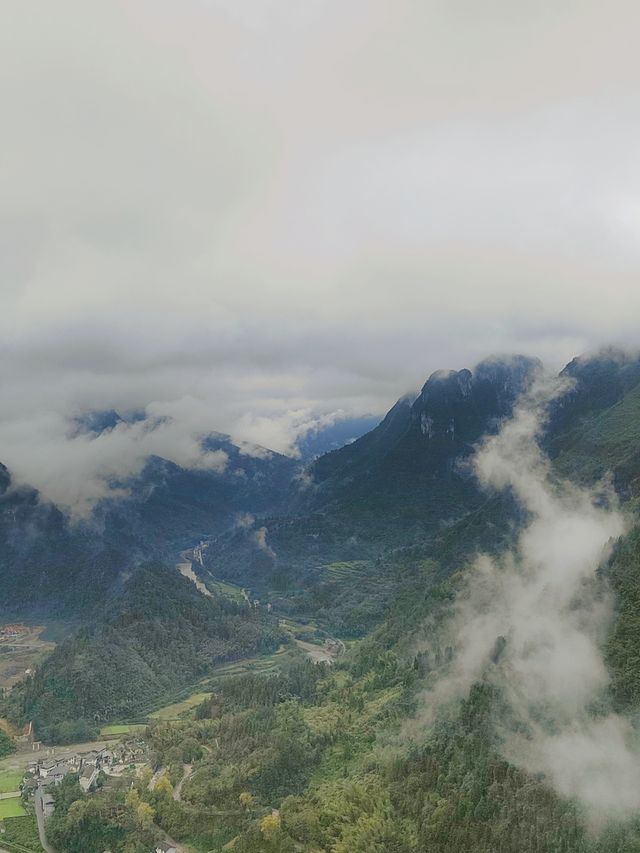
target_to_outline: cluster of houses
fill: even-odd
[[[54,757],[31,762],[27,767],[27,775],[23,783],[23,790],[32,793],[41,785],[58,785],[69,773],[78,773],[80,786],[86,792],[95,782],[99,772],[112,766],[114,758],[112,751],[105,749],[100,751],[92,751],[81,755],[74,754],[63,759],[58,759]]]
[[[59,785],[69,773],[78,774],[80,787],[86,793],[95,783],[101,770],[108,776],[119,776],[129,767],[146,762],[147,753],[146,746],[142,740],[133,740],[118,744],[111,748],[90,751],[85,753],[68,755],[63,758],[49,757],[32,761],[27,767],[27,772],[22,787],[27,792],[33,794],[39,786]]]

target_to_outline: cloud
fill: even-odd
[[[148,457],[154,455],[169,459],[186,468],[205,469],[222,473],[226,468],[229,456],[222,450],[206,451],[201,444],[202,436],[184,429],[184,425],[167,418],[150,418],[129,423],[122,421],[112,428],[98,434],[79,432],[69,433],[69,423],[61,417],[50,415],[20,421],[0,422],[0,446],[13,448],[11,474],[15,481],[38,485],[46,499],[52,501],[75,517],[87,516],[98,501],[107,497],[125,496],[128,492],[125,481],[140,473]]]
[[[638,110],[639,62],[633,39],[640,11],[628,2],[515,5],[495,0],[491,14],[441,3],[381,0],[239,3],[220,0],[91,0],[61,0],[10,2],[0,35],[0,89],[4,129],[0,142],[0,385],[2,389],[0,458],[20,473],[24,467],[20,423],[31,421],[50,458],[67,455],[64,421],[83,410],[139,409],[170,415],[183,441],[213,429],[285,452],[309,419],[337,412],[382,414],[406,388],[418,387],[435,368],[469,366],[494,349],[539,355],[556,367],[579,352],[609,341],[632,342],[639,332]],[[34,483],[44,489],[55,477],[44,470]]]
[[[269,545],[267,542],[267,537],[268,531],[267,527],[263,526],[254,532],[253,537],[254,540],[259,549],[269,556],[273,560],[275,560],[277,556],[274,550]]]
[[[605,582],[596,572],[610,552],[613,542],[625,532],[626,521],[607,482],[592,491],[557,479],[537,443],[547,402],[567,388],[565,381],[538,384],[496,435],[486,439],[475,454],[474,467],[480,483],[488,489],[511,490],[529,517],[513,549],[500,557],[480,556],[468,572],[441,641],[454,647],[451,668],[425,697],[426,714],[435,712],[442,704],[465,695],[472,683],[484,677],[500,687],[517,723],[502,731],[504,756],[514,763],[545,776],[561,795],[579,800],[593,826],[630,815],[640,807],[640,751],[634,746],[630,722],[616,714],[593,711],[605,695],[609,679],[601,651],[612,617],[612,601]]]

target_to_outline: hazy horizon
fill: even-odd
[[[9,0],[0,35],[4,129],[0,146],[2,255],[0,459],[19,470],[37,442],[52,457],[79,459],[83,454],[69,438],[69,420],[81,411],[139,409],[174,422],[175,459],[197,459],[197,435],[213,429],[284,452],[319,417],[384,413],[400,394],[419,387],[435,369],[469,367],[492,352],[523,352],[557,370],[573,356],[610,344],[636,348],[640,329],[640,175],[637,139],[640,66],[633,38],[640,11],[631,3],[584,3],[487,6],[379,0],[293,4],[284,0],[239,3],[220,0],[84,2],[65,0],[52,6]]]

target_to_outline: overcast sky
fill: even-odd
[[[640,331],[640,57],[637,46],[640,9],[635,2],[447,0],[0,0],[0,288],[0,456],[19,477],[46,489],[94,452],[68,436],[67,418],[84,409],[143,408],[175,419],[161,451],[186,464],[199,464],[196,434],[212,428],[285,451],[301,425],[318,412],[381,413],[436,368],[470,366],[489,352],[520,351],[537,355],[553,367],[605,342],[637,345]],[[147,441],[131,434],[132,458],[143,458]],[[113,474],[107,447],[98,475]]]

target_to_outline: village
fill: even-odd
[[[28,723],[20,730],[13,729],[4,718],[0,723],[11,736],[17,749],[14,754],[0,761],[0,853],[28,853],[32,850],[59,853],[48,841],[45,829],[46,822],[54,815],[56,807],[55,789],[69,776],[75,777],[84,796],[101,798],[112,789],[128,789],[141,784],[153,792],[167,770],[157,766],[157,758],[144,739],[146,725],[141,723],[105,725],[100,733],[101,740],[68,746],[48,746],[39,740],[32,724]],[[21,624],[0,625],[0,689],[9,689],[17,678],[34,676],[47,647],[39,637],[45,626],[28,626]],[[343,642],[327,635],[318,643],[317,629],[280,617],[279,626],[289,635],[288,641],[316,663],[332,664],[344,651]],[[204,684],[195,692],[150,713],[147,722],[157,719],[178,720],[210,694]],[[178,570],[203,587],[202,594],[210,593],[193,573],[193,562],[201,563],[206,543],[202,542],[191,551],[185,551]],[[232,661],[219,667],[217,678],[262,666],[263,660]],[[271,603],[252,598],[250,590],[229,587],[229,591],[255,609],[273,610]],[[167,837],[157,843],[148,853],[184,853],[184,848]],[[29,847],[16,842],[15,835],[19,823],[31,826]],[[182,783],[190,776],[190,765],[185,765],[183,779],[175,785],[172,794],[174,800],[181,800]],[[287,648],[286,642],[273,656],[274,660]]]
[[[141,736],[134,736],[118,741],[80,745],[76,747],[45,747],[26,732],[20,737],[18,753],[2,762],[0,769],[0,780],[11,781],[10,785],[0,786],[0,803],[6,807],[0,810],[0,850],[25,850],[9,841],[6,832],[12,819],[21,815],[35,817],[41,846],[48,853],[56,853],[46,839],[45,824],[55,811],[55,798],[52,790],[71,774],[77,775],[79,785],[84,794],[89,796],[112,785],[130,784],[147,773],[150,777],[150,788],[157,780],[158,773],[152,776],[153,760],[146,742]],[[169,840],[159,841],[150,853],[180,853],[180,848]]]
[[[72,752],[56,758],[55,749],[50,749],[45,752],[50,756],[31,761],[27,765],[20,791],[33,795],[39,789],[60,784],[69,773],[78,774],[78,779],[81,789],[86,793],[94,790],[100,773],[107,777],[118,779],[126,773],[139,774],[148,764],[148,748],[142,739],[133,739],[108,748],[80,753]],[[43,810],[46,818],[53,812],[53,797],[48,794],[43,796]]]

